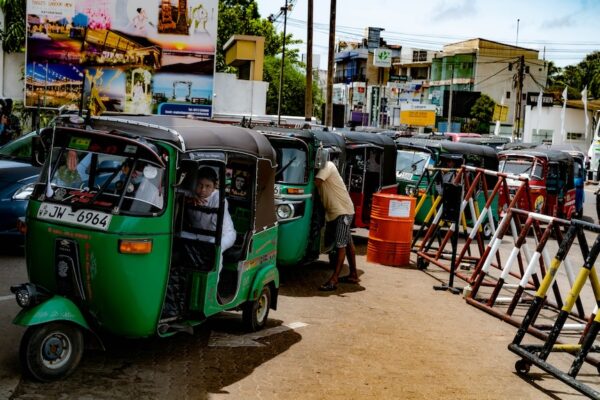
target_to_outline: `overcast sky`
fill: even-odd
[[[501,1],[481,0],[421,0],[417,1],[395,0],[337,0],[336,40],[356,41],[363,37],[364,29],[369,26],[383,28],[382,37],[390,44],[397,44],[407,47],[440,50],[444,44],[451,43],[477,37],[538,50],[542,59],[545,50],[545,59],[553,61],[559,66],[576,64],[593,51],[600,50],[600,0],[505,0]],[[314,53],[321,55],[321,69],[326,67],[330,4],[330,0],[314,0]],[[306,41],[307,0],[287,0],[295,4],[288,16],[287,30],[296,38]],[[286,0],[257,0],[261,16],[265,18],[272,14],[277,14]],[[276,24],[278,30],[283,30],[283,15]],[[301,52],[305,53],[305,45],[301,45]]]

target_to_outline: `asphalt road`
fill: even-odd
[[[516,329],[464,304],[459,296],[431,291],[431,285],[437,283],[435,273],[383,267],[367,263],[364,256],[365,242],[359,240],[361,284],[341,286],[336,293],[326,294],[317,291],[316,287],[327,279],[331,271],[324,262],[317,262],[302,270],[282,271],[280,308],[272,313],[266,330],[250,335],[242,333],[238,313],[224,313],[198,328],[193,335],[181,334],[171,338],[134,341],[119,340],[111,341],[106,352],[88,350],[79,369],[65,382],[41,384],[22,379],[18,357],[18,345],[24,329],[10,322],[19,310],[8,287],[26,281],[24,257],[13,249],[0,255],[0,399],[131,399],[187,398],[250,399],[286,399],[297,397],[306,399],[421,398],[501,399],[510,398],[540,399],[574,399],[583,397],[551,376],[537,372],[530,381],[515,374],[513,367],[516,357],[506,349]],[[594,186],[587,186],[584,214],[596,221]],[[599,378],[587,369],[581,376],[593,382]]]

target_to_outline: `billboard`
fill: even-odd
[[[75,108],[81,105],[96,115],[106,111],[139,114],[158,114],[212,116],[213,83],[217,34],[218,0],[27,0],[27,30],[25,84],[25,105],[30,107],[57,108],[65,106]]]
[[[452,93],[452,117],[460,117],[469,118],[471,115],[471,109],[482,93],[478,92],[455,90]],[[450,91],[446,89],[443,93],[444,98],[443,105],[443,117],[448,117],[449,97]]]
[[[435,105],[409,104],[403,104],[400,113],[400,123],[413,126],[435,126],[437,111]]]

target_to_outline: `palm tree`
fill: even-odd
[[[0,39],[2,43],[3,50],[8,53],[19,52],[24,51],[25,38],[26,32],[25,28],[26,14],[26,0],[0,0],[0,6],[5,16],[5,20],[3,25],[4,29],[0,29]]]

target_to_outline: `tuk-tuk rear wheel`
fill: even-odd
[[[256,331],[262,329],[266,324],[271,304],[271,291],[268,285],[263,287],[260,296],[255,300],[246,302],[243,307],[242,314],[243,323],[246,329],[250,331]]]
[[[46,382],[61,379],[71,374],[81,361],[84,345],[83,335],[80,329],[75,325],[62,322],[52,322],[45,324],[32,326],[27,329],[21,341],[20,348],[20,359],[25,373],[38,380]]]

